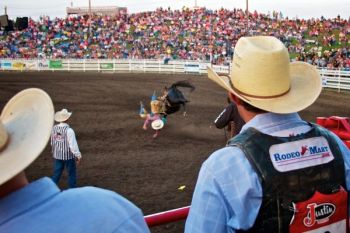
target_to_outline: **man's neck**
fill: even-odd
[[[259,114],[259,113],[252,112],[247,110],[241,105],[237,105],[237,109],[238,109],[240,115],[244,121],[245,122],[247,122],[254,118],[255,116]]]

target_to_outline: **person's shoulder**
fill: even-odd
[[[235,164],[239,162],[243,159],[245,159],[245,157],[243,153],[238,147],[232,146],[227,146],[213,152],[209,157],[204,163],[204,164],[207,168],[215,170],[223,165],[225,165],[225,167],[227,167],[226,165],[231,164]]]
[[[133,228],[138,223],[135,219],[143,219],[143,215],[141,209],[140,209],[128,200],[115,192],[109,190],[89,186],[85,187],[68,189],[61,192],[54,196],[50,202],[51,203],[48,207],[57,219],[62,219],[62,215],[69,213],[70,216],[79,216],[76,225],[83,224],[82,228],[90,229],[91,230],[86,232],[93,232],[93,228],[97,226],[101,232],[116,232],[116,229],[126,229],[130,227]]]
[[[119,209],[117,210],[123,209],[132,212],[141,211],[134,204],[122,196],[115,192],[108,190],[100,188],[92,187],[89,186],[85,187],[71,189],[61,192],[62,197],[65,199],[71,199],[76,201],[82,204],[98,206],[101,208],[105,207],[109,209]]]

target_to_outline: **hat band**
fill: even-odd
[[[245,93],[241,91],[234,87],[232,81],[231,83],[231,79],[229,79],[229,82],[232,89],[239,94],[247,97],[257,98],[264,99],[276,98],[284,95],[288,93],[289,92],[291,88],[289,86],[288,90],[282,93],[277,95],[265,96],[253,95]]]
[[[1,121],[0,122],[0,151],[2,151],[7,145],[9,141],[9,136],[6,130],[6,129]]]

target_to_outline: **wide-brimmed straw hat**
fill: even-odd
[[[22,171],[34,161],[38,157],[45,147],[49,139],[54,121],[54,108],[51,99],[47,93],[40,89],[35,88],[32,88],[21,91],[9,100],[2,111],[0,118],[0,185],[4,183],[12,178]]]
[[[164,127],[164,123],[163,120],[159,119],[152,121],[151,126],[154,130],[158,130],[163,128]]]
[[[220,76],[212,69],[208,66],[208,77],[227,90],[249,104],[265,111],[277,113],[288,113],[297,112],[306,108],[312,104],[318,97],[322,88],[321,79],[319,73],[315,67],[305,62],[290,62],[288,51],[282,42],[275,37],[267,36],[257,36],[255,37],[241,37],[238,41],[235,47],[230,77],[224,76]]]
[[[59,122],[63,122],[69,119],[72,114],[72,112],[68,112],[68,110],[67,109],[63,109],[60,111],[56,112],[54,117],[55,121]]]

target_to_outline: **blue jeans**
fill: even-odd
[[[75,188],[76,186],[76,164],[75,159],[63,160],[54,159],[54,173],[52,177],[52,179],[57,185],[61,177],[63,171],[66,166],[68,173],[68,187],[71,188]]]

